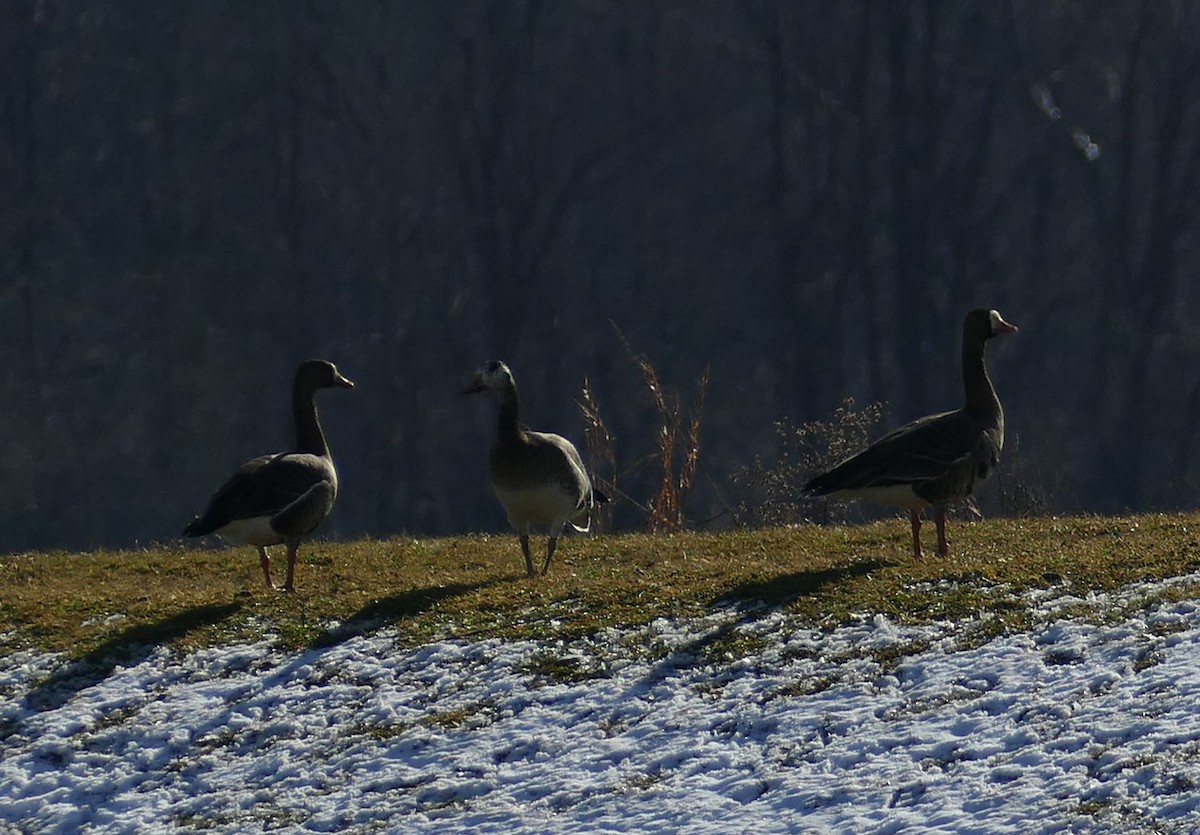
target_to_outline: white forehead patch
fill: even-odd
[[[508,367],[503,362],[497,361],[493,361],[485,364],[479,368],[477,373],[484,383],[490,388],[502,388],[508,386],[512,380],[512,376]]]
[[[989,317],[992,336],[993,335],[1016,332],[1018,328],[1002,318],[999,312],[993,309],[989,311]]]

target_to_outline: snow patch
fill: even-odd
[[[574,642],[441,641],[405,649],[390,630],[299,653],[278,653],[269,642],[198,650],[180,658],[163,648],[97,676],[61,676],[62,658],[19,651],[0,657],[0,830],[58,833],[155,831],[408,832],[1017,832],[1194,831],[1200,793],[1200,608],[1193,600],[1138,608],[1137,601],[1169,582],[1112,595],[1040,596],[1037,629],[979,644],[968,624],[901,625],[875,614],[830,631],[799,624],[780,611],[722,612],[691,621],[658,620],[636,630],[612,630]],[[732,632],[755,636],[762,648],[745,657],[714,660],[704,649]],[[1080,610],[1126,615],[1084,620]]]

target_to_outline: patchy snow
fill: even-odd
[[[1145,587],[1116,596],[1047,597],[1038,604],[1044,623],[1030,633],[985,640],[987,623],[901,627],[880,616],[828,631],[801,627],[783,613],[723,611],[700,621],[662,622],[553,647],[529,642],[445,642],[403,649],[392,632],[353,637],[329,648],[282,654],[267,643],[207,649],[178,658],[165,648],[147,649],[124,666],[65,668],[52,656],[16,652],[0,661],[0,832],[218,832],[796,832],[913,833],[1190,832],[1200,830],[1200,609],[1193,601],[1137,606]]]

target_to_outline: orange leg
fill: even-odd
[[[294,591],[294,578],[298,547],[298,541],[293,541],[288,543],[288,555],[287,578],[283,590],[286,594]]]
[[[923,555],[920,540],[920,531],[922,520],[922,515],[920,510],[915,510],[911,512],[911,519],[914,558],[921,559]]]
[[[547,552],[546,558],[541,572],[543,576],[546,575],[556,548],[557,540],[557,536],[551,536],[548,541]]]
[[[946,556],[948,553],[948,542],[946,538],[945,529],[946,522],[945,509],[940,507],[936,509],[935,518],[938,540],[938,550],[937,552],[939,556]]]
[[[520,535],[519,539],[526,564],[527,576],[536,576],[536,570],[531,556],[528,535]]]
[[[274,589],[270,574],[270,557],[265,547],[259,546],[260,558],[260,564],[263,572],[265,583],[268,589]]]

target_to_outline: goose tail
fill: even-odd
[[[184,537],[193,538],[203,536],[211,532],[201,517],[196,517],[184,528],[182,534]]]

